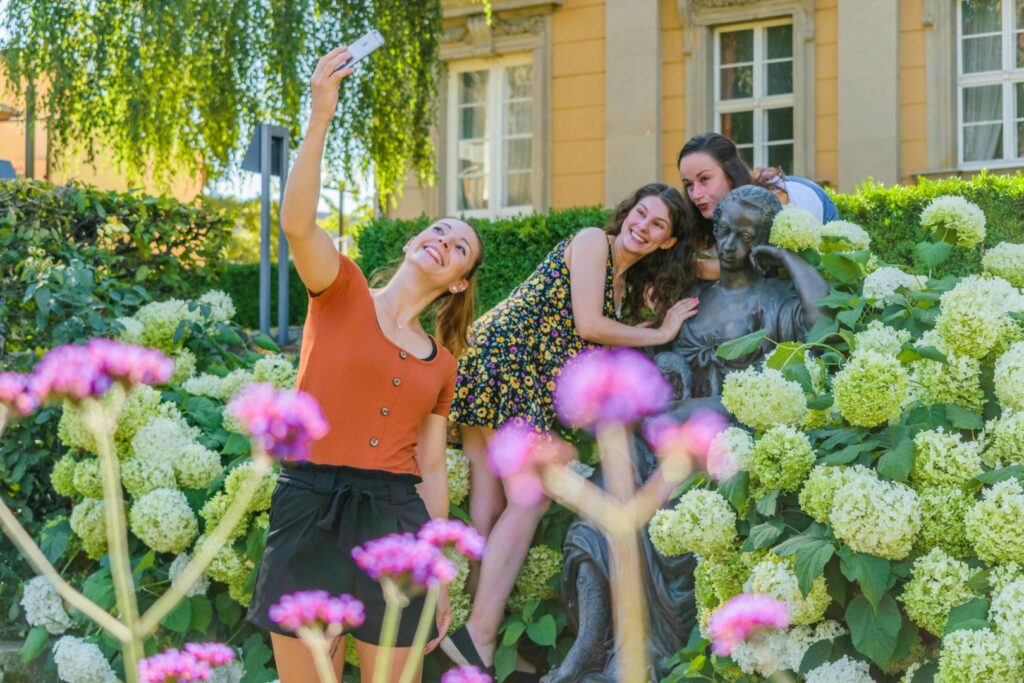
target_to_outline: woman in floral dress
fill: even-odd
[[[460,358],[451,419],[461,426],[464,449],[471,462],[470,512],[474,525],[502,552],[487,554],[481,567],[473,610],[467,624],[443,644],[453,659],[490,667],[506,602],[530,545],[533,533],[550,502],[525,507],[506,501],[501,481],[489,471],[486,461],[486,445],[493,431],[512,418],[526,418],[538,429],[549,429],[557,423],[551,396],[559,369],[581,350],[596,345],[637,347],[661,345],[674,340],[683,322],[696,314],[697,300],[681,298],[695,280],[689,212],[678,190],[658,183],[643,186],[619,205],[604,228],[587,228],[557,244],[523,283],[473,325],[470,347]],[[654,314],[649,321],[639,322],[645,308]]]

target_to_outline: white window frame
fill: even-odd
[[[1016,153],[1018,146],[1017,125],[1018,119],[1024,119],[1024,112],[1015,112],[1016,95],[1015,84],[1024,83],[1024,68],[1014,67],[1016,38],[1015,15],[1015,0],[1002,0],[1002,27],[1000,31],[1002,52],[1002,69],[993,71],[967,74],[963,73],[963,51],[962,0],[956,0],[956,68],[957,82],[956,93],[956,130],[958,167],[963,170],[980,170],[984,168],[1012,168],[1024,165],[1024,157],[1007,155]],[[965,87],[1001,85],[1002,94],[1003,158],[980,161],[964,161],[964,120],[963,101]]]
[[[764,167],[768,165],[767,110],[788,107],[793,110],[793,132],[796,137],[798,129],[795,92],[779,95],[764,95],[766,85],[765,68],[771,62],[788,61],[792,64],[793,90],[797,88],[797,73],[796,69],[797,55],[796,26],[791,16],[772,19],[717,26],[713,30],[713,103],[714,131],[722,133],[721,115],[754,110],[753,167]],[[721,97],[721,34],[750,29],[754,30],[753,97],[723,101]],[[791,57],[786,60],[768,60],[766,54],[765,31],[768,27],[792,25],[794,43]],[[793,148],[793,166],[797,165],[797,143],[795,137],[788,140],[777,140],[773,142],[791,144]],[[785,169],[786,173],[794,173],[794,169]]]
[[[529,65],[533,67],[534,86],[531,91],[532,106],[535,112],[537,95],[536,80],[538,76],[533,55],[526,53],[485,60],[463,60],[449,65],[448,97],[446,137],[448,141],[447,158],[448,177],[447,188],[447,206],[451,207],[450,211],[466,217],[495,218],[534,214],[538,198],[533,196],[533,205],[501,206],[507,191],[502,175],[504,167],[503,100],[506,70],[511,67]],[[487,189],[489,194],[488,209],[458,209],[458,151],[460,118],[459,113],[459,80],[460,74],[471,71],[489,71],[487,105],[488,150],[490,167]],[[531,166],[531,196],[536,194],[537,159],[533,158]],[[536,157],[538,129],[535,115],[532,130],[532,154]]]

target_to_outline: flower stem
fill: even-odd
[[[322,632],[307,628],[302,628],[296,633],[312,654],[320,683],[337,683],[337,681],[329,653],[329,642]]]
[[[109,564],[121,622],[129,629],[130,637],[121,640],[126,683],[135,683],[138,677],[137,664],[144,656],[142,640],[134,633],[139,616],[127,534],[125,508],[118,462],[113,437],[120,405],[115,409],[107,409],[95,399],[87,399],[84,403],[85,423],[95,438],[100,464],[101,477],[105,503],[105,517]]]
[[[389,578],[382,578],[381,583],[386,605],[381,632],[381,636],[374,669],[373,683],[389,683],[388,675],[391,661],[391,657],[397,638],[398,624],[401,612],[408,601],[394,581]]]
[[[137,635],[144,638],[155,632],[161,620],[183,599],[185,595],[200,578],[202,574],[219,551],[227,542],[230,535],[245,514],[250,502],[255,495],[265,474],[270,469],[271,461],[267,454],[254,446],[252,465],[248,474],[239,488],[238,492],[215,528],[208,536],[184,569],[178,579],[149,609],[142,617],[136,630]]]
[[[423,609],[421,613],[411,650],[399,679],[399,683],[412,683],[414,677],[421,664],[422,656],[430,631],[430,625],[434,619],[440,592],[440,584],[435,584],[429,588],[426,595]]]

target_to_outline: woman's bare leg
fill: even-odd
[[[469,511],[474,528],[487,538],[505,507],[505,497],[501,481],[490,469],[487,462],[487,443],[495,431],[491,428],[461,425],[461,430],[463,449],[470,463],[470,478]],[[478,587],[480,571],[479,565],[473,562],[467,583],[467,589],[471,595],[475,593]]]
[[[319,680],[313,657],[308,647],[297,638],[273,633],[271,635],[275,663],[280,683],[312,683]],[[342,636],[334,641],[332,645],[331,656],[334,672],[337,680],[341,680],[345,660],[346,646],[346,637]]]
[[[372,683],[374,676],[374,672],[379,646],[365,643],[356,639],[355,646],[360,664],[360,680],[364,683]],[[389,667],[389,683],[397,681],[411,653],[412,647],[396,648],[391,649],[391,659]],[[422,675],[422,661],[413,679],[414,683],[420,683]],[[281,683],[286,683],[282,678]]]

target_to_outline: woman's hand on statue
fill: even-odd
[[[438,636],[427,644],[425,648],[425,653],[429,653],[437,647],[445,636],[451,624],[452,616],[450,599],[447,586],[442,585],[439,592],[436,616],[436,624]]]
[[[669,343],[675,340],[683,323],[697,314],[698,310],[698,300],[695,296],[687,299],[682,299],[668,309],[661,324],[658,329],[662,334],[663,338],[660,343]]]
[[[339,99],[339,83],[355,70],[350,67],[341,68],[351,58],[347,46],[340,46],[321,57],[314,71],[310,81],[312,98],[311,119],[324,119],[329,121],[334,115]]]

